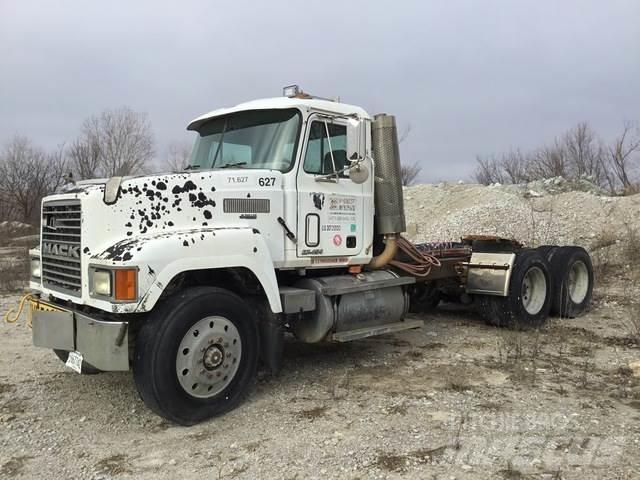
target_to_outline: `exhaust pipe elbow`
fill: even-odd
[[[398,248],[397,235],[387,236],[386,241],[385,248],[381,254],[375,257],[373,257],[367,267],[374,270],[382,268],[388,264],[395,256]]]

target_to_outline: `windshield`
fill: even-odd
[[[260,110],[239,112],[222,117],[215,118],[201,126],[198,131],[199,135],[196,141],[190,160],[190,168],[204,169],[215,168],[229,168],[274,169],[285,172],[291,169],[295,157],[296,145],[300,128],[300,115],[297,109],[287,109],[283,110]]]

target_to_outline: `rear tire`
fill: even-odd
[[[92,375],[102,373],[102,370],[97,369],[92,365],[84,361],[82,363],[81,374]],[[54,349],[53,351],[58,358],[65,364],[66,364],[68,358],[69,352],[64,350]]]
[[[594,280],[593,268],[589,254],[581,247],[566,246],[568,247],[560,247],[551,260],[551,271],[554,281],[554,288],[552,299],[551,313],[557,316],[569,318],[574,318],[584,313],[588,308],[591,302]]]
[[[542,254],[536,250],[525,250],[517,254],[511,276],[507,297],[483,295],[479,297],[481,312],[487,323],[496,326],[514,329],[524,329],[537,328],[544,324],[548,317],[551,306],[552,278],[549,269],[548,263]]]
[[[435,283],[423,283],[414,285],[411,290],[409,312],[414,313],[421,313],[430,311],[435,309],[440,302],[442,297],[441,293],[437,288]]]
[[[137,337],[133,365],[134,378],[139,394],[148,407],[160,416],[182,425],[191,425],[224,413],[236,407],[248,393],[256,377],[259,349],[257,325],[254,314],[245,301],[230,291],[213,287],[197,287],[182,291],[154,308],[151,316],[142,327]]]
[[[537,248],[538,251],[546,258],[549,263],[551,262],[553,257],[555,254],[560,248],[559,246],[553,245],[542,245]]]

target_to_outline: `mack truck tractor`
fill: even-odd
[[[517,240],[486,236],[470,236],[448,243],[413,244],[404,237],[405,223],[397,129],[393,115],[369,115],[363,108],[306,94],[296,86],[289,86],[282,97],[254,101],[212,111],[193,120],[187,127],[197,135],[188,167],[178,172],[73,182],[42,201],[40,247],[31,250],[30,310],[34,345],[51,349],[68,366],[79,373],[132,370],[136,387],[145,404],[157,414],[177,424],[191,425],[235,408],[250,390],[260,361],[275,374],[281,370],[285,333],[304,343],[344,342],[423,326],[424,322],[407,313],[430,310],[443,300],[473,304],[488,322],[499,327],[536,328],[551,314],[572,317],[582,314],[590,304],[594,276],[589,255],[579,247],[545,246],[527,249]]]

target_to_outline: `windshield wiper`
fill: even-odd
[[[228,119],[225,119],[225,121],[221,135],[220,139],[219,139],[215,154],[212,163],[212,168],[215,168],[216,161],[219,153],[222,153],[222,145],[223,145],[225,135],[228,123]],[[222,161],[224,155],[222,154],[221,157]]]
[[[228,163],[218,168],[228,168],[241,166],[247,164],[247,162],[238,162],[234,163]]]
[[[200,167],[200,165],[189,165],[185,167],[184,170],[188,170],[201,168]]]

